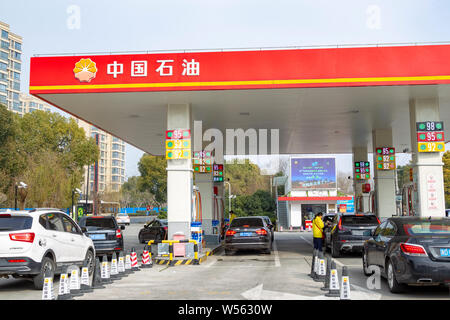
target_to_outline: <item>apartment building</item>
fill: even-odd
[[[118,192],[121,186],[125,181],[125,142],[79,119],[74,118],[80,127],[84,128],[86,135],[95,139],[98,134],[98,143],[100,151],[100,155],[98,163],[98,189],[99,193]],[[89,194],[92,194],[94,189],[95,177],[95,166],[93,165],[85,168],[85,180],[82,191],[85,195],[87,177],[89,171]]]
[[[20,96],[20,83],[21,75],[22,53],[22,37],[11,32],[8,24],[0,21],[0,104],[6,105],[8,109],[17,113],[23,114],[23,108],[21,107]]]

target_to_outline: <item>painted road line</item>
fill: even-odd
[[[309,241],[302,236],[300,236],[300,238],[309,244],[313,247],[314,245],[312,241]]]
[[[281,267],[281,266],[278,250],[276,245],[276,241],[274,241],[273,246],[273,248],[275,256],[275,267]]]

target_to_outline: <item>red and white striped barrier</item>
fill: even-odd
[[[142,260],[141,267],[144,268],[151,268],[152,266],[152,262],[150,257],[149,252],[147,249],[147,247],[145,247],[142,256]]]
[[[137,254],[133,248],[131,253],[130,256],[131,264],[131,268],[133,271],[137,271],[139,270]]]

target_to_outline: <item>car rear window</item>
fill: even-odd
[[[260,218],[244,218],[240,219],[234,219],[231,224],[230,227],[242,227],[246,226],[251,227],[263,227],[263,220]]]
[[[379,224],[377,219],[376,216],[343,216],[342,219],[342,224],[345,225],[375,225]]]
[[[31,228],[32,224],[33,218],[29,216],[15,216],[8,214],[0,214],[0,231],[9,231],[26,230]]]
[[[425,221],[411,222],[403,225],[403,228],[406,234],[411,236],[418,235],[439,235],[450,236],[450,220],[446,219],[445,220],[435,221]]]
[[[104,229],[115,229],[116,227],[114,220],[110,218],[86,218],[85,220],[81,222],[81,225],[85,227],[88,231],[92,231]]]

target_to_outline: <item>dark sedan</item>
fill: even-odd
[[[404,291],[407,285],[450,285],[450,219],[446,218],[397,217],[392,217],[384,221],[374,232],[370,240],[365,243],[363,251],[363,268],[366,275],[371,275],[373,266],[380,267],[381,275],[387,278],[390,291],[394,293],[399,293]]]
[[[238,217],[233,220],[225,234],[225,253],[228,255],[238,250],[245,249],[245,250],[250,249],[262,250],[266,253],[270,255],[272,246],[271,231],[264,218],[260,217]]]
[[[166,219],[156,219],[146,223],[143,228],[139,231],[138,238],[140,243],[145,243],[151,240],[158,241],[167,240],[168,228],[168,223]]]
[[[83,216],[78,223],[80,227],[86,230],[85,234],[92,239],[96,251],[96,255],[100,256],[105,254],[108,255],[112,255],[115,251],[118,255],[119,252],[124,250],[124,243],[122,233],[126,226],[119,227],[114,216]]]
[[[333,218],[331,225],[324,228],[325,238],[324,248],[328,248],[329,247],[331,251],[332,257],[339,257],[342,252],[361,252],[365,241],[370,238],[372,232],[380,223],[377,217],[373,214],[337,213]]]

